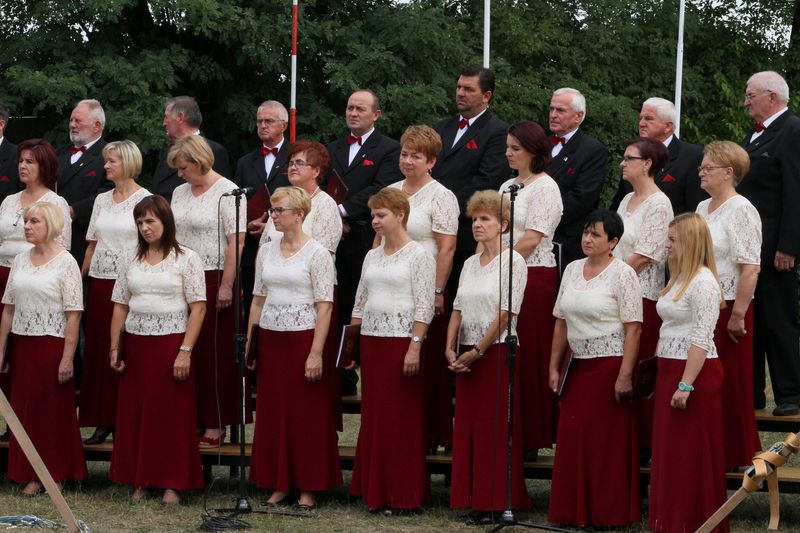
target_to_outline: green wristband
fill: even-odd
[[[689,385],[682,381],[680,381],[678,385],[678,390],[686,392],[691,392],[695,390],[695,388],[691,385]]]

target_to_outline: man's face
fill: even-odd
[[[165,109],[163,121],[163,125],[167,134],[171,141],[175,141],[181,137],[181,125],[183,121],[183,118],[181,114],[175,117],[172,116],[172,105],[167,105]]]
[[[748,113],[754,122],[762,122],[775,113],[778,109],[776,105],[777,95],[769,91],[763,89],[762,85],[759,82],[755,81],[747,85],[745,95],[744,105],[748,109]]]
[[[487,108],[492,95],[491,91],[482,92],[479,83],[479,76],[460,76],[457,83],[456,92],[456,108],[462,116],[469,119],[477,115]]]
[[[352,94],[348,100],[346,111],[346,119],[349,130],[355,135],[359,136],[368,132],[373,128],[375,123],[381,117],[381,111],[374,109],[375,103],[374,98],[369,92],[357,92]]]
[[[272,148],[283,138],[284,132],[288,123],[280,118],[278,108],[270,106],[257,109],[257,132],[259,137],[264,145]]]
[[[6,126],[6,122],[4,119],[0,118],[0,137],[3,137],[4,133],[4,129]]]
[[[69,133],[71,142],[76,146],[82,146],[100,136],[100,126],[99,122],[90,120],[90,110],[88,105],[82,104],[75,107],[71,115],[69,123]]]
[[[640,113],[639,128],[639,136],[649,138],[663,142],[673,133],[673,124],[660,118],[655,107],[643,107]]]
[[[549,110],[549,129],[556,135],[562,136],[576,129],[581,123],[584,113],[575,112],[572,107],[572,101],[573,95],[569,93],[562,93],[564,94],[554,95],[551,99]]]

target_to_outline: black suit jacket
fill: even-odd
[[[0,202],[9,195],[17,192],[21,189],[18,174],[17,146],[9,141],[6,137],[0,145]]]
[[[107,141],[101,138],[90,147],[74,164],[70,163],[71,158],[70,145],[64,145],[58,149],[57,154],[59,162],[59,176],[56,192],[65,199],[75,212],[75,218],[72,223],[71,253],[78,263],[82,264],[86,243],[85,239],[96,195],[111,189],[113,185],[106,177],[104,166],[105,162],[102,153]]]
[[[160,155],[159,161],[154,173],[150,188],[152,193],[163,196],[169,202],[171,202],[172,193],[176,187],[184,183],[184,180],[178,175],[177,170],[170,168],[167,162],[168,150],[164,150]],[[227,150],[221,145],[216,142],[206,138],[212,150],[214,157],[213,169],[222,176],[230,179],[232,176],[230,170],[230,164]]]
[[[669,156],[664,168],[656,177],[655,181],[658,186],[669,198],[675,215],[687,212],[694,212],[698,204],[710,196],[700,188],[700,180],[697,168],[702,164],[703,150],[701,146],[681,141],[676,135],[668,146]],[[616,210],[624,196],[632,191],[632,186],[620,179],[620,184],[612,205],[612,209]]]
[[[576,253],[580,254],[580,239],[587,215],[597,208],[607,172],[608,151],[603,144],[578,129],[548,166],[547,172],[558,184],[562,196],[563,208],[562,217],[555,233],[554,240],[565,245],[573,244],[577,249]]]
[[[800,177],[800,118],[788,110],[781,115],[754,141],[750,142],[754,129],[750,131],[741,144],[749,154],[751,163],[750,169],[737,188],[738,192],[747,198],[757,209],[761,217],[763,238],[761,265],[773,265],[776,250],[796,256],[800,256]]]
[[[458,235],[457,249],[462,251],[475,250],[475,244],[471,229],[471,222],[466,216],[466,206],[471,196],[477,191],[490,189],[497,191],[502,184],[511,174],[505,155],[508,124],[487,110],[473,124],[469,126],[457,143],[453,146],[460,116],[456,116],[441,121],[433,127],[442,138],[443,148],[431,172],[432,176],[454,193],[458,199],[461,212]]]
[[[330,172],[336,170],[348,188],[346,199],[342,204],[348,215],[348,222],[361,222],[369,225],[370,211],[367,205],[368,199],[380,189],[402,179],[399,167],[399,157],[400,147],[399,142],[384,135],[376,128],[362,146],[354,158],[352,164],[348,164],[350,146],[346,137],[335,140],[327,146],[330,157]]]

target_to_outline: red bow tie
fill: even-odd
[[[458,125],[459,125],[459,129],[463,129],[469,127],[469,120],[462,118],[461,120],[460,118]]]
[[[763,123],[756,123],[754,127],[755,132],[759,133],[765,130],[765,127]]]
[[[71,146],[70,149],[71,154],[73,155],[79,152],[85,152],[86,150],[86,146],[82,146],[78,147],[75,146]]]
[[[347,141],[349,145],[351,145],[357,142],[360,145],[362,145],[362,137],[360,136],[355,136],[351,134],[351,135],[348,136]]]
[[[561,136],[553,135],[551,138],[551,145],[554,146],[560,143],[562,146],[566,144],[566,138]]]
[[[260,149],[261,156],[264,157],[271,153],[272,154],[277,157],[280,150],[276,147],[271,148],[264,146],[263,145]]]

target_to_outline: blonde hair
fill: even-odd
[[[189,135],[176,141],[168,153],[167,162],[171,168],[176,168],[176,159],[181,156],[188,162],[198,164],[202,173],[205,174],[209,172],[213,166],[214,162],[214,155],[206,139],[199,135]]]
[[[506,223],[506,228],[502,233],[506,232],[510,226],[510,202],[502,202],[502,197],[498,192],[491,190],[485,190],[474,193],[467,204],[467,216],[472,217],[479,212],[484,212],[489,213],[496,217],[501,224]]]
[[[26,208],[23,213],[23,219],[27,222],[34,212],[38,212],[43,220],[46,222],[48,228],[47,237],[48,240],[53,240],[61,234],[63,230],[65,222],[64,217],[60,209],[50,202],[41,201],[33,203]]]
[[[682,284],[672,301],[677,301],[682,298],[691,282],[703,266],[710,270],[718,284],[720,284],[715,262],[711,235],[705,220],[699,215],[695,213],[684,213],[674,218],[668,226],[675,229],[676,239],[681,248],[680,257],[670,257],[668,261],[670,273],[670,280],[660,294],[664,295],[668,293],[676,283],[678,279],[682,279]],[[720,308],[724,307],[724,300],[721,299]]]
[[[387,209],[396,215],[403,214],[402,225],[404,229],[407,229],[407,224],[410,212],[410,205],[405,194],[396,188],[385,187],[372,196],[368,201],[368,207],[372,210],[382,208]]]
[[[122,167],[125,178],[132,179],[136,179],[141,173],[143,161],[141,152],[136,144],[129,140],[123,140],[107,143],[103,149],[102,154],[106,162],[111,151],[115,151],[119,156],[122,163]]]
[[[304,220],[308,215],[312,208],[311,198],[305,190],[295,186],[286,186],[277,188],[270,198],[272,204],[285,199],[289,202],[291,208],[303,213],[302,219]]]
[[[714,141],[705,146],[703,154],[716,164],[723,167],[731,167],[733,172],[733,185],[737,187],[750,168],[750,158],[746,151],[739,145],[730,141]]]

